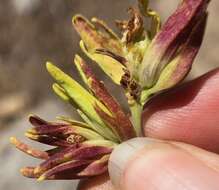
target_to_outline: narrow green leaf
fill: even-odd
[[[97,140],[99,139],[104,140],[104,138],[100,135],[92,130],[76,126],[71,126],[74,128],[74,132],[79,135],[80,135],[89,140]]]
[[[100,146],[112,148],[116,147],[118,144],[114,142],[106,140],[88,140],[90,141],[86,141],[82,144],[89,145],[91,145]]]
[[[66,93],[78,107],[79,109],[83,111],[86,116],[93,122],[98,123],[99,125],[100,130],[103,130],[103,133],[106,133],[105,137],[110,131],[112,134],[111,138],[115,137],[116,140],[116,138],[114,134],[111,131],[105,124],[96,112],[93,106],[97,104],[99,106],[100,106],[103,111],[110,115],[112,115],[111,114],[105,106],[98,100],[88,92],[80,85],[74,80],[69,76],[67,75],[51,63],[47,63],[47,69],[51,75],[56,81],[65,91]]]
[[[69,102],[70,100],[69,96],[67,95],[65,91],[61,86],[56,83],[55,84],[54,83],[52,87],[54,91],[62,100]]]
[[[111,130],[108,128],[104,128],[100,126],[97,122],[93,121],[90,120],[83,112],[78,109],[77,111],[78,113],[85,122],[95,131],[100,134],[107,139],[112,140],[117,142],[118,140],[118,139],[112,131],[113,130]]]
[[[68,117],[60,116],[59,116],[55,118],[59,119],[58,120],[66,122],[70,124],[79,126],[85,128],[92,128],[86,123],[82,122],[72,119]]]
[[[90,89],[89,82],[83,70],[82,70],[80,62],[81,62],[81,59],[79,55],[75,55],[75,57],[74,61],[77,69],[81,77],[85,84],[88,88],[89,89]]]
[[[95,104],[95,109],[100,116],[111,128],[114,132],[115,133],[119,135],[119,136],[122,140],[126,140],[132,138],[136,135],[133,128],[132,124],[129,119],[129,118],[123,111],[121,107],[114,97],[110,94],[102,82],[99,81],[95,76],[91,69],[85,62],[81,57],[77,56],[75,58],[75,62],[81,73],[82,71],[85,78],[86,77],[87,84],[94,95],[95,96],[103,103],[112,114],[112,116],[110,116],[104,112],[97,106]]]

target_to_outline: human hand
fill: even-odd
[[[113,153],[110,160],[110,166],[109,168],[112,181],[116,187],[114,188],[107,176],[101,176],[94,180],[85,181],[79,188],[81,190],[116,190],[120,188],[122,190],[132,190],[134,189],[141,190],[145,189],[150,190],[181,190],[188,189],[211,190],[219,190],[219,156],[215,153],[219,153],[219,68],[195,80],[184,85],[173,91],[157,97],[148,105],[144,113],[144,125],[143,130],[145,136],[165,140],[161,141],[147,138],[131,140],[120,145]]]

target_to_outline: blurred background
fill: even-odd
[[[74,53],[80,53],[78,46],[79,39],[71,24],[72,16],[77,13],[81,13],[88,17],[96,16],[105,20],[115,29],[113,20],[127,18],[126,10],[131,5],[136,3],[136,0],[52,0],[1,0],[0,5],[0,161],[1,165],[0,176],[0,189],[15,190],[21,190],[25,189],[34,190],[74,190],[77,182],[69,181],[58,181],[38,183],[32,180],[24,178],[19,174],[19,169],[23,166],[36,164],[37,161],[24,155],[12,148],[8,141],[9,137],[15,135],[22,138],[25,130],[30,126],[27,120],[28,113],[34,113],[51,120],[57,115],[73,115],[72,109],[56,97],[51,90],[51,85],[52,81],[45,69],[45,61],[50,60],[67,72],[78,78],[72,63]],[[214,68],[219,66],[219,27],[218,23],[219,11],[219,1],[212,1],[209,11],[210,13],[208,26],[204,43],[198,57],[195,62],[190,78],[196,77]],[[163,22],[167,17],[176,7],[180,0],[153,0],[152,5],[162,16]],[[103,73],[93,65],[97,73]],[[109,84],[112,89],[116,87]]]

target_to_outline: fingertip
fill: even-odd
[[[148,136],[154,138],[158,138],[168,140],[182,141],[188,143],[210,150],[215,152],[219,152],[218,143],[219,145],[219,129],[217,126],[219,122],[219,84],[219,68],[202,76],[195,80],[185,84],[178,88],[163,94],[153,99],[150,104],[148,104],[144,112],[143,116],[143,120],[144,126],[143,128],[145,136]]]
[[[110,178],[114,186],[118,188],[120,187],[120,183],[122,176],[123,172],[130,161],[137,151],[143,148],[148,144],[150,144],[154,142],[155,140],[147,138],[134,138],[132,139],[124,142],[117,147],[115,149],[112,153],[109,160],[109,164],[108,167]]]
[[[211,190],[217,189],[219,176],[217,171],[209,167],[210,163],[206,166],[207,159],[204,161],[197,158],[204,153],[200,152],[195,156],[182,149],[175,144],[149,139],[142,140],[141,138],[138,138],[124,143],[111,155],[109,169],[112,182],[118,189],[129,190],[137,189],[140,190],[146,189],[150,190],[154,189],[159,190],[172,190],[191,189],[196,188],[202,190],[212,189]],[[219,164],[219,159],[213,163]],[[192,147],[195,152],[196,147]],[[132,152],[130,153],[126,153],[124,156],[124,152]],[[211,155],[209,155],[209,160],[211,160]],[[116,175],[117,179],[114,179]]]
[[[90,179],[85,180],[81,180],[78,186],[77,190],[115,190],[109,178],[109,176],[107,172],[106,174],[104,174],[100,176],[94,177]]]
[[[126,179],[124,180],[125,173],[133,173],[130,169],[130,167],[131,163],[135,162],[137,156],[135,155],[140,155],[139,151],[140,151],[145,148],[148,144],[152,143],[151,139],[149,141],[145,138],[135,138],[124,142],[115,148],[110,157],[109,162],[108,168],[110,179],[113,185],[116,189],[123,189],[125,190],[126,182],[126,181],[131,180],[137,180],[135,179]],[[138,181],[139,183],[139,178]]]

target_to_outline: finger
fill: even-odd
[[[110,175],[107,174],[103,175],[93,178],[87,180],[81,181],[79,185],[78,190],[116,190],[113,186],[109,178],[109,176]]]
[[[111,156],[109,166],[109,170],[112,182],[118,189],[127,190],[131,190],[135,189],[142,190],[181,190],[185,189],[214,190],[218,190],[219,186],[219,156],[213,153],[208,152],[190,145],[182,144],[180,143],[156,141],[152,139],[142,138],[136,138],[122,144],[117,148],[114,151]]]
[[[197,79],[182,86],[174,91],[163,94],[153,99],[144,112],[143,117],[144,129],[144,133],[146,136],[163,139],[181,141],[201,147],[212,151],[219,152],[219,69],[212,71]]]

